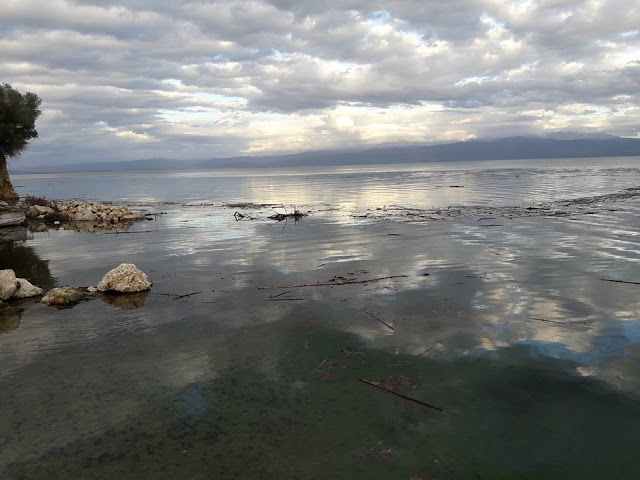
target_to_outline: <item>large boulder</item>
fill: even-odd
[[[18,287],[17,285],[17,281],[14,270],[9,269],[0,270],[0,300],[8,300],[14,294]]]
[[[120,264],[119,266],[106,273],[98,284],[97,289],[102,292],[115,292],[128,293],[145,291],[150,289],[152,284],[147,275],[133,264]]]
[[[69,307],[74,305],[85,299],[89,298],[89,295],[81,289],[65,286],[63,287],[53,288],[47,292],[41,301],[47,305],[59,307]]]
[[[41,215],[45,215],[52,214],[56,211],[52,208],[47,206],[33,205],[31,206],[30,206],[27,212],[27,216],[30,218],[35,218]]]
[[[38,287],[33,285],[25,279],[17,278],[17,289],[11,298],[27,298],[42,295],[43,291],[42,289]]]

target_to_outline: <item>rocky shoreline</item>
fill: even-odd
[[[28,280],[16,277],[15,272],[11,269],[0,270],[0,309],[4,302],[29,298],[41,297],[41,302],[47,305],[61,308],[70,307],[84,300],[88,300],[97,294],[123,296],[148,292],[153,284],[146,274],[133,264],[121,264],[105,274],[96,287],[74,287],[66,286],[53,288],[45,293],[42,288],[32,285]]]
[[[25,213],[28,218],[46,221],[68,221],[77,222],[84,221],[102,224],[115,224],[125,222],[132,222],[147,219],[146,215],[142,213],[133,213],[128,206],[118,206],[106,205],[91,201],[78,201],[74,200],[57,202],[53,201],[40,202],[29,205],[29,199],[27,199],[24,204],[26,208]]]

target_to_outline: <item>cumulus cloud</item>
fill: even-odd
[[[640,9],[623,0],[458,0],[447,2],[356,0],[231,0],[156,2],[148,0],[109,1],[73,0],[5,0],[0,7],[0,79],[21,90],[31,90],[42,96],[44,113],[38,124],[40,135],[20,161],[36,163],[130,159],[171,155],[176,158],[207,158],[246,154],[261,154],[384,143],[461,140],[476,137],[539,133],[552,130],[604,131],[624,136],[638,136],[638,86],[640,79]]]

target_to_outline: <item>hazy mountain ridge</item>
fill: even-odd
[[[403,146],[385,146],[348,150],[313,151],[293,154],[256,157],[245,156],[199,160],[148,159],[119,162],[103,162],[82,164],[52,165],[24,168],[10,168],[10,173],[52,173],[175,170],[187,170],[217,168],[242,168],[351,165],[409,163],[488,160],[500,160],[632,156],[640,156],[640,139],[624,138],[604,134],[565,139],[568,134],[556,134],[561,138],[539,137],[512,137],[493,140],[476,140],[443,144],[434,144]]]

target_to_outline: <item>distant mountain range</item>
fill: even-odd
[[[355,165],[466,161],[597,157],[640,156],[640,139],[625,138],[603,134],[595,136],[585,135],[576,135],[572,138],[564,138],[569,134],[558,134],[550,137],[514,137],[489,140],[476,140],[443,144],[435,144],[400,146],[381,146],[366,149],[314,151],[295,154],[254,157],[247,156],[201,160],[180,160],[161,158],[116,162],[53,165],[16,169],[10,168],[12,174],[27,173],[113,172],[118,171],[186,170],[220,168],[240,168]]]

